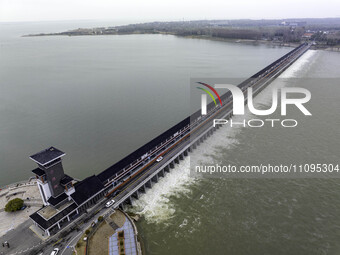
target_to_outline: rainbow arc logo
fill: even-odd
[[[197,89],[199,89],[203,91],[209,95],[212,99],[215,104],[216,107],[217,105],[217,103],[215,98],[212,93],[208,90],[209,88],[216,96],[219,101],[221,106],[222,106],[222,102],[220,97],[218,93],[213,87],[208,84],[201,82],[197,82],[197,83],[202,85],[206,87],[207,89],[200,87],[197,87]],[[201,102],[202,104],[201,110],[202,115],[206,115],[206,109],[207,101],[206,94],[202,94]]]
[[[202,85],[210,89],[217,97],[222,107],[222,102],[220,97],[216,90],[211,86],[208,84],[201,82],[197,82],[197,83]],[[211,92],[206,89],[199,87],[197,87],[197,88],[202,90],[208,94],[212,99],[214,101],[215,105],[217,105],[216,101],[214,97],[211,93]]]

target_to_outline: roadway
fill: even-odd
[[[29,228],[32,224],[32,220],[27,220],[21,224],[15,228],[16,229],[11,230],[4,235],[0,237],[0,240],[1,244],[5,242],[6,241],[10,244],[10,248],[0,246],[0,254],[7,254],[5,255],[14,254],[27,254],[26,252],[38,246],[42,243],[42,240],[34,234],[33,233]],[[27,245],[22,245],[22,244],[26,244]]]

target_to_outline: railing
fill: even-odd
[[[25,186],[35,185],[36,183],[36,178],[35,176],[31,176],[27,181],[21,181],[6,185],[2,187],[0,187],[0,191],[2,190],[9,189],[13,189]]]

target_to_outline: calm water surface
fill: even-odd
[[[189,114],[189,87],[190,77],[248,76],[290,50],[288,48],[257,46],[248,46],[203,40],[195,40],[163,35],[91,36],[77,37],[20,37],[24,34],[61,31],[79,27],[105,26],[113,24],[84,22],[77,24],[63,23],[0,24],[0,171],[1,175],[0,186],[29,177],[35,165],[27,158],[32,154],[52,145],[68,153],[64,161],[65,170],[74,177],[83,178],[93,173],[98,173],[181,120]],[[176,104],[171,103],[175,97]]]

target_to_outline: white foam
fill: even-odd
[[[173,168],[164,178],[160,178],[158,183],[155,183],[151,189],[147,189],[146,193],[141,195],[140,198],[132,201],[132,207],[128,209],[132,212],[143,216],[148,223],[166,223],[166,221],[172,218],[176,212],[175,205],[172,201],[172,197],[178,197],[190,195],[192,185],[199,183],[200,179],[193,177],[190,173],[190,164],[196,160],[200,162],[211,162],[214,160],[212,156],[216,151],[218,147],[223,146],[223,148],[232,146],[237,144],[237,139],[234,137],[240,132],[241,128],[232,128],[225,126],[219,129],[202,144],[187,157]],[[184,227],[186,225],[184,220],[180,227]],[[203,194],[199,199],[204,199]]]
[[[186,219],[182,220],[184,221],[178,226],[181,228],[182,228],[188,224],[188,220]]]
[[[308,50],[307,52],[303,54],[303,55],[278,77],[279,78],[292,78],[296,77],[296,76],[300,70],[302,70],[305,66],[309,64],[312,58],[316,53],[318,51],[314,50]]]
[[[279,89],[286,86],[290,79],[297,78],[301,76],[301,70],[305,71],[310,66],[311,62],[315,60],[315,56],[318,51],[316,50],[309,50],[303,55],[287,69],[276,79],[255,97],[254,102],[254,107],[257,109],[268,109],[267,106],[271,106],[272,102],[272,92],[274,88]],[[261,107],[265,105],[267,107]]]
[[[132,208],[129,209],[134,213],[144,216],[147,221],[156,223],[165,221],[171,218],[175,212],[174,206],[170,199],[171,196],[178,197],[186,194],[191,192],[187,185],[193,184],[196,180],[190,176],[190,169],[189,167],[190,161],[189,157],[187,157],[164,177],[159,179],[159,182],[153,185],[152,189],[147,189],[146,193],[141,196],[138,200],[132,200]]]

